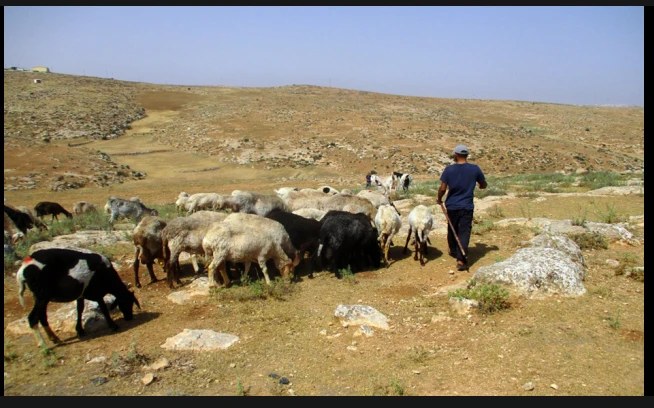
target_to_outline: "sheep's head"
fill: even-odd
[[[300,251],[296,251],[294,259],[291,263],[290,260],[286,264],[282,266],[278,266],[278,268],[282,277],[287,277],[287,276],[291,279],[295,278],[294,277],[294,271],[295,267],[299,264],[300,260]]]

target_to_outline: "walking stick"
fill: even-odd
[[[465,256],[466,256],[465,250],[464,250],[460,241],[456,233],[453,225],[447,213],[444,203],[441,203],[441,207],[450,227],[455,238],[464,257]]]

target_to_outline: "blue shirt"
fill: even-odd
[[[440,180],[448,185],[448,191],[445,203],[448,210],[474,210],[473,197],[474,199],[474,190],[477,183],[485,182],[485,177],[482,171],[478,165],[465,162],[460,164],[457,163],[447,166],[442,173]]]

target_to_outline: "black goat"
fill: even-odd
[[[36,251],[25,258],[16,276],[19,289],[19,298],[21,305],[25,306],[23,295],[26,284],[34,296],[34,306],[28,317],[28,323],[35,336],[38,346],[45,347],[45,342],[36,325],[40,322],[52,342],[61,343],[59,339],[49,326],[47,319],[47,306],[49,302],[68,302],[77,301],[77,319],[76,332],[80,337],[85,335],[81,319],[86,299],[97,302],[102,313],[111,329],[118,330],[116,323],[111,319],[108,308],[103,299],[106,294],[112,294],[116,299],[110,309],[118,306],[126,321],[133,319],[133,304],[140,308],[138,300],[122,281],[108,258],[84,249],[49,248]]]
[[[34,224],[30,216],[17,209],[11,207],[4,204],[4,211],[9,217],[15,225],[23,234],[27,234],[27,230],[33,228]]]
[[[348,212],[331,210],[327,212],[320,222],[321,226],[319,234],[319,246],[317,254],[320,258],[323,265],[328,266],[330,270],[340,277],[339,271],[349,265],[355,271],[371,266],[378,268],[381,263],[382,251],[378,241],[378,230],[372,226],[369,218],[363,213],[352,214]]]
[[[64,214],[68,218],[72,218],[72,214],[69,212],[59,204],[55,202],[39,202],[34,208],[36,217],[42,218],[46,215],[52,215],[52,221],[57,220],[58,222],[58,214]]]
[[[321,228],[321,224],[318,220],[303,217],[299,215],[277,209],[268,213],[266,217],[281,223],[284,227],[290,238],[293,245],[300,253],[300,259],[303,261],[307,252],[312,260],[313,260],[319,244],[319,233]],[[310,267],[310,276],[312,276],[313,264]]]

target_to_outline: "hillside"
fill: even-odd
[[[114,155],[134,153],[186,152],[224,169],[259,171],[280,170],[280,183],[282,177],[330,182],[346,181],[359,183],[370,169],[386,175],[394,170],[413,173],[417,180],[437,178],[445,165],[450,164],[452,147],[465,142],[471,149],[470,160],[480,165],[487,174],[496,175],[560,171],[573,172],[578,169],[640,172],[644,171],[644,108],[589,107],[512,101],[491,101],[408,97],[313,86],[291,86],[268,88],[186,87],[129,82],[71,75],[4,71],[4,116],[5,191],[27,189],[46,191],[85,188],[101,188],[148,178],[151,169]],[[174,164],[163,155],[161,159],[172,167],[158,170],[169,175]],[[122,139],[124,148],[119,152],[113,146]],[[141,143],[132,143],[128,138],[137,134]],[[39,85],[32,82],[36,76],[43,80]]]

